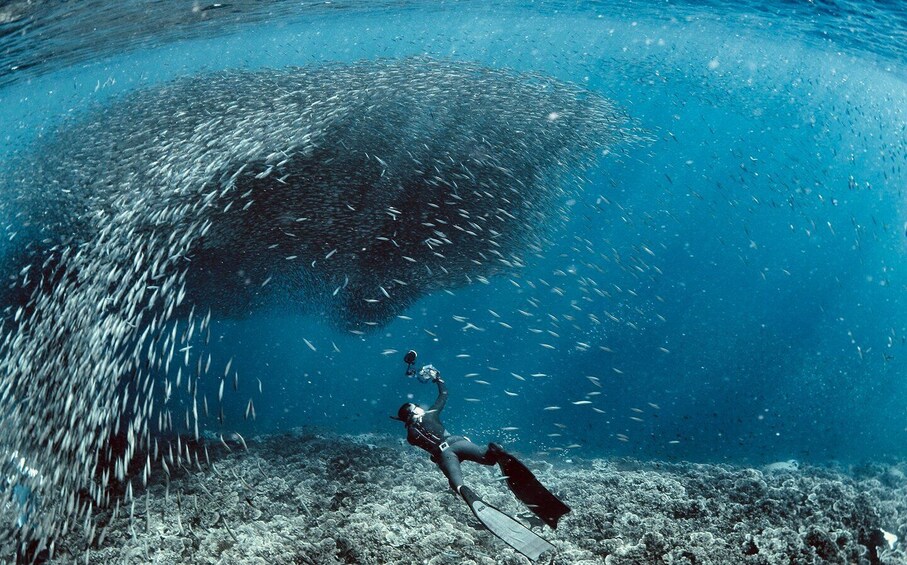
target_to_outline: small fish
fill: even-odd
[[[548,406],[543,409],[546,411],[550,411],[559,410],[562,408],[559,406]]]
[[[592,404],[592,402],[587,400],[582,400],[578,401],[572,402],[573,405],[588,405]]]

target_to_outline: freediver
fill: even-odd
[[[406,424],[407,442],[428,452],[447,478],[451,488],[462,497],[479,520],[492,532],[521,553],[535,561],[543,553],[555,547],[508,515],[482,501],[464,482],[460,464],[464,460],[486,465],[498,464],[512,492],[534,513],[553,529],[564,514],[570,512],[570,508],[545,488],[528,468],[496,443],[489,443],[487,448],[482,448],[465,436],[449,434],[439,419],[448,398],[448,391],[439,371],[431,365],[425,365],[417,374],[414,368],[417,353],[411,350],[403,357],[407,365],[406,376],[417,378],[421,383],[434,382],[438,388],[438,397],[427,410],[413,403],[405,403],[399,409],[397,415],[390,417]]]

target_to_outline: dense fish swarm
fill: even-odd
[[[0,433],[3,504],[0,556],[31,540],[50,543],[64,532],[80,527],[91,541],[105,536],[91,517],[100,505],[134,506],[132,481],[147,481],[153,465],[201,467],[205,457],[179,437],[198,439],[210,404],[196,384],[201,376],[220,380],[217,403],[234,374],[213,375],[205,345],[211,316],[242,315],[275,303],[326,314],[334,323],[357,332],[383,324],[422,295],[522,266],[521,253],[542,247],[547,227],[560,218],[568,195],[581,186],[583,171],[613,144],[628,137],[622,116],[601,96],[542,76],[499,70],[466,63],[413,59],[278,70],[230,71],[188,78],[130,94],[70,120],[8,166],[4,207],[9,231],[2,266],[8,276],[4,297],[7,315],[0,346]],[[137,476],[129,473],[137,458],[143,463]]]

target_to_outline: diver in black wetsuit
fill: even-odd
[[[492,443],[486,448],[480,447],[464,436],[448,434],[439,417],[447,401],[448,393],[445,383],[436,369],[429,364],[421,371],[428,374],[425,378],[437,384],[439,393],[437,398],[427,411],[412,403],[401,405],[396,418],[406,424],[408,442],[429,452],[432,460],[440,467],[449,481],[451,488],[459,493],[463,483],[463,476],[460,466],[460,461],[467,460],[486,465],[493,465],[498,462],[500,447]]]
[[[449,434],[440,421],[440,414],[448,399],[447,387],[438,370],[431,365],[425,365],[417,375],[414,367],[416,353],[410,350],[404,359],[408,366],[406,376],[416,376],[421,383],[433,382],[437,384],[439,394],[434,403],[426,410],[413,403],[403,404],[392,418],[406,423],[407,441],[431,454],[432,461],[438,465],[448,479],[450,485],[467,503],[479,519],[497,535],[528,556],[535,555],[534,549],[526,549],[533,544],[526,541],[535,534],[524,534],[522,539],[516,535],[513,524],[501,527],[502,521],[512,520],[484,502],[464,484],[460,463],[465,460],[485,465],[499,464],[511,490],[528,508],[552,528],[556,528],[558,520],[571,509],[545,488],[528,468],[497,444],[489,443],[487,448],[482,448],[465,436]],[[517,528],[521,527],[518,522],[513,521]],[[498,517],[488,515],[496,513]]]

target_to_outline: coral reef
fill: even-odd
[[[74,535],[58,541],[54,564],[87,559],[87,563],[284,564],[412,563],[441,564],[523,564],[529,562],[482,528],[425,454],[384,435],[344,436],[298,429],[290,434],[249,439],[246,449],[221,450],[206,471],[174,471],[168,482],[162,472],[131,502],[124,501],[100,517],[104,536],[86,550],[84,540]],[[899,543],[892,548],[877,536],[881,528],[903,539],[907,536],[907,481],[903,465],[868,465],[851,469],[821,468],[800,464],[797,470],[763,471],[735,466],[594,459],[555,466],[525,457],[540,478],[574,508],[556,531],[540,530],[559,550],[549,561],[559,565],[655,563],[714,564],[905,563],[907,556]],[[489,502],[539,528],[502,483],[497,469],[466,463],[467,483]]]

